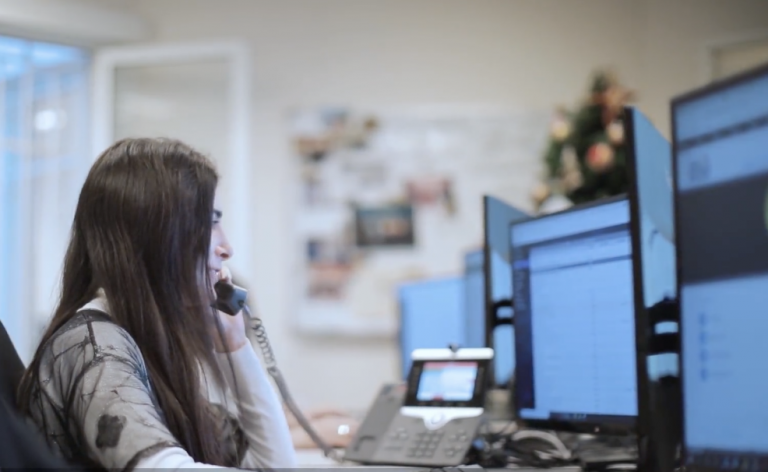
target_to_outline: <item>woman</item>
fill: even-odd
[[[216,202],[217,175],[209,160],[183,143],[174,140],[130,139],[117,142],[102,154],[92,168],[81,191],[64,265],[61,297],[52,320],[21,384],[21,406],[69,461],[110,469],[207,467],[212,466],[278,468],[295,466],[295,453],[282,407],[245,333],[243,314],[231,316],[212,310],[213,286],[222,276],[222,263],[233,255],[220,223],[222,212]]]

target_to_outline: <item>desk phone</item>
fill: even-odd
[[[418,349],[412,352],[412,365],[405,388],[400,390],[387,385],[382,390],[345,454],[345,459],[366,464],[444,467],[463,465],[483,419],[488,366],[493,357],[493,350],[488,348],[469,349]],[[395,407],[392,398],[397,398],[401,403]]]

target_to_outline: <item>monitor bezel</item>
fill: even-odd
[[[663,461],[667,459],[660,445],[653,444],[654,431],[664,427],[664,423],[655,425],[654,421],[662,419],[656,417],[652,411],[651,384],[648,373],[648,358],[651,354],[652,346],[651,341],[656,323],[663,320],[654,320],[645,305],[645,278],[643,260],[642,221],[640,202],[640,189],[638,172],[637,137],[635,133],[637,118],[646,119],[670,146],[670,167],[672,163],[671,143],[651,121],[648,117],[635,107],[628,106],[623,109],[622,121],[624,130],[627,167],[629,185],[627,194],[630,207],[630,233],[632,244],[633,282],[634,288],[637,373],[638,416],[636,430],[638,445],[638,457],[640,467],[650,466],[650,461]],[[675,445],[669,445],[668,451],[674,451],[679,445],[679,434],[675,434]],[[676,303],[676,296],[669,304]],[[679,323],[679,319],[669,320]]]
[[[468,250],[463,253],[463,270],[462,272],[464,280],[464,308],[466,329],[465,333],[469,334],[469,325],[478,321],[471,318],[470,314],[474,311],[470,305],[471,301],[468,295],[468,283],[470,272],[470,265],[469,260],[479,254],[482,261],[482,266],[480,272],[483,282],[483,290],[482,295],[483,299],[482,322],[484,323],[483,330],[483,347],[488,347],[487,343],[485,325],[486,308],[487,304],[485,298],[485,251],[483,246]],[[475,347],[473,346],[462,346],[465,347]]]
[[[493,350],[489,348],[465,348],[454,351],[450,349],[416,349],[412,355],[412,368],[408,375],[406,393],[403,403],[403,407],[432,408],[480,408],[484,406],[488,383],[486,377],[489,373],[489,367],[493,360]],[[477,374],[472,399],[464,401],[422,401],[417,398],[418,390],[424,365],[433,362],[439,363],[448,362],[471,362],[476,364]]]
[[[638,421],[638,415],[622,417],[621,421],[611,421],[610,417],[602,417],[580,421],[555,420],[551,419],[541,420],[524,419],[520,417],[521,406],[515,403],[515,416],[521,424],[527,427],[537,429],[544,429],[556,431],[606,435],[629,436],[636,433]],[[547,219],[561,215],[575,212],[628,200],[628,194],[620,194],[615,196],[605,197],[594,201],[572,206],[563,210],[543,215],[533,219],[540,220]],[[531,220],[514,222],[509,225],[507,239],[510,245],[510,252],[512,249],[512,239],[511,235],[513,227]],[[516,383],[513,395],[517,397],[520,386]],[[520,354],[516,352],[516,358],[520,358]],[[631,219],[631,212],[629,218]]]
[[[533,217],[529,213],[514,206],[497,197],[487,194],[482,197],[483,227],[483,268],[485,316],[484,320],[485,342],[486,347],[494,348],[494,334],[496,326],[496,321],[494,309],[494,303],[492,295],[493,283],[491,264],[491,248],[489,232],[489,202],[492,201],[502,204],[511,210],[522,214],[524,217],[516,221],[524,221]],[[510,385],[499,384],[496,382],[495,359],[490,364],[488,371],[488,387],[493,388],[510,389]],[[515,372],[513,368],[512,378],[509,379],[510,383],[514,384]],[[507,221],[507,225],[511,223]],[[514,325],[514,321],[510,322]]]
[[[679,107],[739,85],[768,75],[768,63],[767,63],[681,94],[672,98],[670,105],[672,160],[672,181],[674,209],[674,227],[675,235],[680,234],[679,192],[678,183],[679,170],[678,147],[678,131],[676,119],[676,113]],[[731,470],[713,465],[696,464],[691,461],[687,445],[685,396],[686,390],[684,359],[684,335],[685,325],[682,312],[682,274],[680,260],[680,245],[675,243],[677,296],[676,301],[679,318],[680,347],[678,355],[678,370],[680,377],[681,407],[681,459],[688,472],[715,472]],[[730,454],[734,456],[740,455],[744,457],[755,458],[756,454],[742,454],[723,451],[712,451],[716,454]],[[763,460],[768,460],[768,454],[758,456]]]
[[[642,245],[638,179],[637,164],[634,113],[638,111],[631,107],[625,107],[623,113],[622,120],[625,138],[624,143],[626,154],[628,178],[629,185],[627,195],[630,212],[630,218],[629,222],[632,250],[634,310],[636,357],[637,391],[638,413],[636,431],[639,439],[649,433],[644,413],[649,411],[650,401],[648,394],[649,383],[647,377],[648,338],[650,334],[648,330],[648,318],[645,307],[642,259]]]

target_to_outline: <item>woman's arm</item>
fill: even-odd
[[[278,468],[295,468],[297,463],[291,436],[281,403],[252,345],[248,343],[231,353],[216,353],[217,361],[228,385],[237,401],[240,414],[239,418],[249,444],[249,450],[243,467]]]
[[[218,311],[210,321],[209,328],[213,340],[218,365],[237,403],[240,423],[246,437],[249,447],[242,466],[251,468],[256,467],[273,469],[284,468],[295,468],[297,463],[288,424],[275,391],[253,348],[247,334],[244,312],[241,310],[238,314],[231,315]],[[231,273],[225,268],[218,272],[219,282],[231,283]]]
[[[164,422],[163,416],[153,395],[141,353],[130,335],[113,323],[92,320],[61,335],[54,344],[50,371],[42,376],[50,375],[53,380],[42,387],[54,397],[63,396],[64,414],[68,413],[67,418],[75,423],[70,430],[82,433],[75,440],[82,453],[106,469],[128,470],[145,467],[160,468],[211,468],[216,466],[198,463],[181,447]]]

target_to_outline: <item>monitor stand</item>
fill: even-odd
[[[510,421],[514,419],[514,411],[512,407],[511,394],[510,390],[506,389],[497,388],[488,390],[486,395],[485,410],[486,418],[491,421]]]

